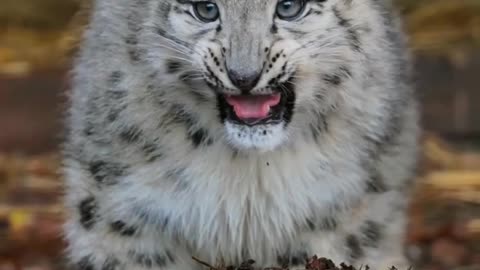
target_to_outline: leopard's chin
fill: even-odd
[[[262,152],[272,151],[284,144],[287,139],[286,122],[269,123],[253,125],[248,125],[240,124],[228,121],[225,124],[226,137],[229,144],[237,150],[254,150]]]

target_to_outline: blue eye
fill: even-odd
[[[205,1],[203,2],[197,2],[193,4],[194,11],[196,16],[201,20],[205,22],[211,22],[216,21],[219,17],[220,13],[218,7],[215,3]]]
[[[293,20],[300,16],[304,10],[306,5],[306,1],[304,0],[282,0],[277,4],[276,13],[279,18],[283,20]]]

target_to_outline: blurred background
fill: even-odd
[[[58,151],[62,133],[62,116],[69,87],[69,68],[83,27],[88,19],[88,2],[83,0],[0,0],[0,270],[64,270],[61,253],[64,244],[60,235],[63,212],[61,205],[61,178],[58,173],[59,163]],[[408,252],[419,270],[480,270],[480,0],[398,0],[397,4],[403,15],[416,60],[418,91],[422,104],[424,133],[422,139],[423,150],[415,196],[411,206],[409,232],[407,242]]]

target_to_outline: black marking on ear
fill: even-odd
[[[110,224],[110,228],[113,232],[117,233],[122,236],[129,237],[133,236],[135,235],[137,231],[137,227],[133,226],[128,226],[125,222],[118,220],[120,221],[116,221]]]
[[[86,256],[82,258],[76,263],[76,269],[79,270],[92,270],[96,269],[94,267],[93,260],[91,256]]]
[[[362,238],[362,242],[365,246],[374,248],[378,247],[379,242],[382,238],[382,233],[383,229],[381,225],[378,223],[370,220],[365,222],[365,223],[361,228],[361,232],[363,236]]]
[[[118,182],[118,178],[125,175],[128,167],[115,162],[108,162],[101,160],[92,161],[89,165],[89,170],[91,174],[97,182],[98,184],[107,185],[113,185]]]
[[[86,230],[90,230],[95,225],[97,216],[98,206],[96,201],[94,197],[92,196],[91,196],[81,201],[78,207],[79,212],[80,216],[80,223]]]
[[[120,264],[119,260],[113,257],[108,257],[105,261],[103,265],[102,266],[101,270],[116,270],[120,265]]]
[[[348,255],[351,259],[356,260],[357,260],[363,257],[364,256],[364,252],[360,242],[357,236],[351,234],[347,236],[346,241],[346,246],[348,249]]]
[[[172,74],[173,74],[177,73],[181,71],[183,67],[183,65],[180,61],[172,59],[170,59],[166,61],[166,67],[167,73]]]

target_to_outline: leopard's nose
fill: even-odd
[[[244,72],[240,72],[233,70],[227,70],[227,73],[230,80],[235,87],[242,91],[242,94],[247,94],[257,85],[259,81],[261,76],[261,72],[249,72],[251,73]]]

